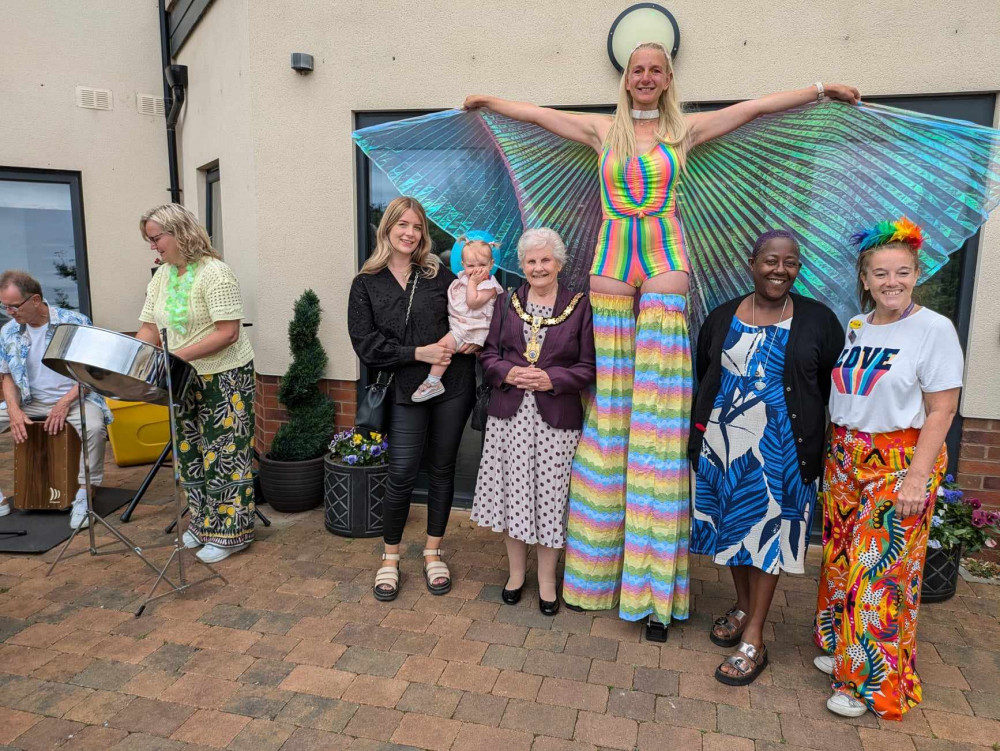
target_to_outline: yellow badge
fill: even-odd
[[[850,320],[849,327],[856,330],[862,328],[863,323],[860,319]]]

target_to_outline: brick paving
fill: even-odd
[[[502,606],[499,595],[505,576],[504,546],[495,535],[472,527],[465,512],[455,511],[444,548],[456,583],[451,595],[433,598],[422,584],[419,555],[423,512],[416,506],[405,537],[402,592],[394,603],[377,603],[369,592],[379,541],[341,539],[324,531],[320,510],[285,516],[264,507],[272,519],[251,550],[219,565],[230,585],[210,582],[153,604],[138,620],[131,614],[152,581],[147,568],[127,554],[74,558],[44,576],[54,555],[0,555],[0,749],[282,749],[397,749],[574,751],[588,749],[691,749],[705,751],[828,749],[832,751],[938,751],[1000,747],[1000,587],[962,582],[952,601],[922,607],[919,653],[926,700],[900,723],[837,719],[825,709],[828,682],[814,667],[809,624],[816,593],[817,551],[812,549],[806,576],[781,578],[766,632],[772,662],[753,687],[727,688],[710,676],[726,653],[707,639],[712,618],[731,604],[732,586],[716,567],[699,558],[692,560],[693,616],[687,623],[672,627],[666,646],[642,642],[639,626],[621,622],[611,614],[540,616],[530,587],[518,607]],[[125,532],[144,545],[159,542],[170,515],[168,473],[162,472]],[[108,466],[107,483],[134,488],[146,469]],[[0,437],[0,483],[12,488],[10,437]],[[164,550],[152,550],[154,560],[165,560]]]

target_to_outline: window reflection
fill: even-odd
[[[64,308],[80,309],[80,299],[71,187],[69,183],[0,179],[0,269],[22,269],[38,279],[49,302]],[[10,318],[0,312],[0,324],[6,323]]]

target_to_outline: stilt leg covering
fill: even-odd
[[[687,619],[689,610],[689,577],[688,564],[690,481],[687,447],[692,386],[692,368],[684,296],[648,293],[641,298],[637,328],[634,385],[628,448],[625,547],[620,609],[620,617],[633,622],[652,615],[666,625],[673,619]]]
[[[590,297],[593,311],[597,365],[596,386],[585,395],[585,423],[573,464],[571,480],[563,596],[565,603],[591,610],[609,609],[617,604],[621,577],[625,522],[625,474],[633,378],[635,329],[633,297],[592,293]]]

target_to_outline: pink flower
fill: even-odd
[[[981,509],[982,504],[980,500],[976,498],[969,498],[971,499],[966,499],[966,503],[970,506],[975,510]]]
[[[986,547],[991,548],[991,549],[997,547],[997,543],[996,539],[992,538],[988,538],[985,543]]]
[[[987,525],[989,521],[988,516],[986,513],[980,510],[976,510],[972,512],[971,521],[976,528],[981,528]]]

